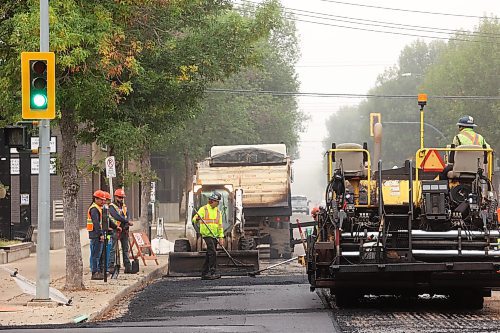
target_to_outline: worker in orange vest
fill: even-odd
[[[109,209],[109,215],[112,222],[122,230],[113,231],[112,236],[112,247],[110,253],[110,259],[108,265],[108,272],[113,273],[115,269],[115,260],[117,248],[117,243],[120,242],[121,246],[123,262],[125,268],[123,273],[129,274],[133,273],[130,259],[128,254],[129,250],[129,227],[133,225],[133,222],[129,220],[129,214],[127,210],[127,207],[124,201],[126,196],[123,189],[119,188],[114,193],[115,202],[110,204]]]
[[[90,268],[92,275],[90,280],[101,280],[105,278],[101,270],[100,263],[100,259],[103,246],[104,237],[102,227],[102,218],[103,216],[102,211],[104,203],[106,199],[105,193],[101,190],[98,190],[93,193],[93,203],[89,206],[87,214],[87,230],[89,234],[90,244]]]
[[[105,196],[105,201],[103,207],[103,229],[105,224],[109,227],[106,234],[107,242],[107,246],[105,249],[103,246],[103,250],[101,254],[100,265],[101,268],[104,272],[104,268],[108,267],[110,261],[110,257],[113,244],[112,243],[112,235],[114,230],[121,232],[123,228],[116,224],[114,219],[110,215],[109,209],[110,209],[111,198],[111,194],[107,191],[103,191]],[[104,263],[104,254],[106,250],[107,263]],[[107,219],[106,224],[104,219]]]

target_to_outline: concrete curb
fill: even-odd
[[[115,305],[125,297],[132,293],[142,289],[143,288],[152,281],[162,277],[165,275],[168,269],[168,263],[157,268],[144,277],[140,280],[122,290],[118,293],[110,300],[109,300],[107,305],[100,309],[92,313],[88,317],[88,322],[93,322],[97,321],[102,317],[106,315]],[[73,324],[73,321],[69,322]]]

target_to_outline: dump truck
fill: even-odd
[[[231,186],[242,191],[242,211],[241,224],[244,230],[241,240],[246,243],[242,247],[256,249],[264,244],[269,244],[270,258],[291,258],[291,250],[289,240],[290,218],[292,214],[291,201],[291,180],[292,176],[291,161],[284,144],[262,144],[258,145],[216,146],[211,148],[210,156],[196,166],[195,184],[204,188],[208,186]]]
[[[414,159],[406,161],[405,165],[398,168],[383,169],[383,158],[376,157],[374,164],[366,144],[347,143],[335,144],[327,152],[328,183],[326,193],[326,207],[321,207],[317,222],[317,229],[307,240],[307,273],[311,290],[318,288],[329,288],[338,307],[353,306],[362,295],[399,295],[415,297],[421,294],[446,295],[456,305],[471,309],[483,308],[484,297],[491,296],[492,289],[500,287],[500,238],[497,208],[497,194],[492,186],[493,166],[493,150],[486,146],[451,146],[443,148],[430,148],[423,145],[423,126],[421,126],[421,147],[417,151]],[[381,143],[381,124],[377,124],[375,142]],[[450,167],[444,170],[445,160]],[[381,149],[375,146],[378,155]]]
[[[175,263],[171,275],[176,275],[177,267],[189,265],[188,260],[194,261],[195,256],[203,257],[204,243],[199,235],[197,225],[193,225],[192,220],[195,211],[207,203],[208,196],[215,191],[221,193],[223,199],[219,204],[219,209],[222,213],[225,237],[224,244],[231,256],[240,262],[247,264],[247,269],[239,266],[239,273],[245,273],[254,265],[253,271],[258,269],[258,252],[267,247],[271,258],[291,258],[290,234],[291,198],[291,162],[284,144],[261,144],[257,145],[218,146],[211,147],[210,156],[197,164],[193,184],[193,191],[189,191],[186,224],[186,238],[177,240],[171,258]],[[229,266],[233,266],[225,253],[220,253],[221,258]],[[230,267],[229,272],[234,275],[238,270],[234,267]]]

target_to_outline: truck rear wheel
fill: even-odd
[[[191,248],[190,243],[188,239],[176,239],[174,245],[174,252],[191,252]]]

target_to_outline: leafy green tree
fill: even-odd
[[[497,19],[483,18],[474,32],[460,32],[460,39],[468,39],[468,42],[451,40],[447,42],[432,42],[428,44],[418,40],[403,49],[397,65],[388,69],[378,77],[376,85],[368,93],[378,95],[408,95],[415,96],[423,91],[430,96],[425,112],[425,122],[433,126],[425,126],[425,146],[443,146],[450,143],[457,130],[456,121],[463,115],[473,115],[480,126],[479,131],[485,135],[488,142],[494,146],[498,146],[500,130],[497,125],[500,119],[500,104],[498,100],[486,99],[438,99],[431,96],[498,96],[500,85],[497,75],[500,71],[499,46],[500,25]],[[355,113],[362,126],[348,122],[353,129],[353,133],[331,128],[327,141],[347,142],[352,140],[369,141],[369,113],[376,112],[381,113],[384,127],[382,156],[386,167],[392,164],[401,165],[405,159],[414,158],[415,151],[420,147],[419,128],[420,115],[416,100],[406,99],[374,98],[362,102]],[[337,123],[340,113],[331,117],[333,122]],[[402,122],[413,122],[417,124],[407,124]]]
[[[383,128],[382,157],[385,167],[396,165],[402,165],[406,159],[414,159],[414,155],[419,147],[419,127],[418,123],[420,119],[419,110],[416,100],[410,99],[388,98],[371,98],[361,102],[357,108],[349,108],[341,110],[331,117],[327,142],[354,142],[358,143],[367,142],[371,148],[374,141],[370,138],[369,119],[369,113],[381,113]],[[376,85],[367,93],[375,95],[410,95],[415,96],[422,91],[419,87],[429,67],[435,60],[444,46],[443,42],[435,42],[428,44],[418,40],[403,49],[398,60],[398,64],[387,69],[377,78]],[[428,140],[425,144],[433,145],[437,143],[436,134],[428,130],[425,135]]]
[[[224,81],[213,83],[202,103],[200,113],[186,121],[183,128],[175,132],[171,143],[166,147],[169,154],[177,157],[183,167],[185,179],[184,188],[190,190],[192,178],[194,162],[207,156],[211,146],[284,142],[294,154],[299,132],[303,130],[304,115],[298,110],[295,98],[290,96],[278,96],[255,94],[240,94],[238,90],[281,91],[298,91],[298,83],[294,69],[298,56],[296,32],[292,21],[287,18],[283,10],[279,7],[276,23],[269,36],[263,37],[256,48],[261,57],[259,63],[241,70]],[[252,8],[242,13],[252,18],[256,10]]]
[[[470,42],[450,41],[445,49],[435,63],[430,67],[423,84],[422,89],[432,95],[471,96],[498,96],[500,91],[500,82],[499,78],[500,68],[500,44],[497,39],[500,34],[500,24],[498,19],[482,19],[476,31],[465,36]],[[462,115],[472,115],[479,126],[478,131],[483,134],[488,142],[494,147],[500,147],[500,129],[498,125],[500,121],[500,102],[496,100],[481,99],[463,100],[434,100],[429,100],[428,120],[447,133],[447,144],[451,143],[452,138],[457,132],[456,122]]]
[[[166,7],[163,11],[156,8],[151,10],[150,16],[156,19],[151,31],[138,25],[137,30],[143,45],[149,45],[137,58],[141,66],[140,73],[131,79],[133,90],[119,106],[114,116],[100,126],[99,133],[103,133],[98,139],[114,145],[113,132],[123,126],[134,126],[133,135],[123,139],[119,147],[115,145],[116,151],[129,158],[137,156],[141,163],[140,178],[143,185],[141,195],[142,207],[141,218],[145,219],[150,190],[150,182],[154,176],[151,170],[151,151],[162,149],[163,145],[173,139],[171,132],[176,132],[179,125],[195,116],[200,109],[199,103],[207,85],[211,82],[225,78],[242,67],[254,64],[260,57],[259,50],[254,47],[259,40],[267,37],[276,19],[276,2],[271,1],[260,8],[254,17],[245,17],[230,8],[227,2],[204,2],[182,1],[175,6]]]

